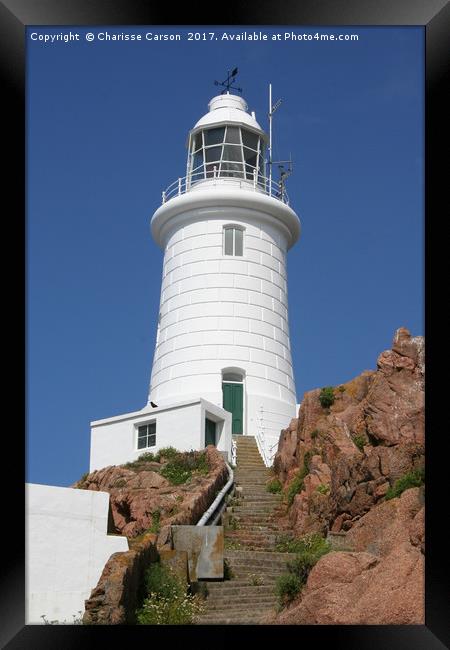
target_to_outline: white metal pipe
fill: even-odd
[[[210,507],[204,513],[196,525],[200,526],[204,526],[214,512],[222,499],[226,493],[234,483],[234,474],[230,466],[225,462],[229,475],[229,480],[222,489],[214,500]]]
[[[269,196],[273,195],[272,194],[272,86],[270,82],[269,87]]]

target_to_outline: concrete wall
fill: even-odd
[[[97,583],[108,559],[115,552],[128,550],[128,542],[125,536],[107,535],[107,526],[109,506],[109,493],[33,484],[26,484],[26,623],[43,623],[42,614],[49,621],[55,620],[70,623],[84,612],[84,603]]]
[[[92,422],[91,429],[90,471],[113,465],[122,464],[136,460],[143,452],[154,452],[163,447],[172,446],[181,451],[197,450],[205,448],[205,417],[216,422],[217,450],[231,453],[231,414],[201,398],[188,401],[179,402],[156,408],[147,407],[141,411],[130,413]],[[156,420],[156,445],[147,449],[137,449],[137,436],[138,426]]]
[[[222,407],[222,371],[227,368],[238,368],[245,375],[244,388],[246,408],[244,412],[244,433],[255,435],[261,406],[271,401],[271,411],[288,419],[295,416],[296,397],[289,338],[286,265],[287,236],[283,229],[259,210],[255,199],[255,209],[206,208],[193,213],[184,213],[182,226],[174,228],[168,236],[164,256],[159,325],[151,378],[149,399],[160,405],[198,394]],[[225,256],[223,252],[223,226],[232,222],[244,228],[244,255],[240,257]],[[284,428],[276,423],[274,432]]]

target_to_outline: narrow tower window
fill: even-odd
[[[243,256],[243,229],[235,226],[224,226],[224,254],[234,256]]]

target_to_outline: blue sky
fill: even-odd
[[[358,34],[358,42],[279,41],[253,42],[220,41],[221,33],[254,32],[252,27],[27,28],[27,481],[68,486],[89,469],[90,421],[145,407],[155,342],[163,253],[150,238],[149,221],[160,203],[161,191],[185,171],[187,134],[217,92],[213,82],[225,78],[227,69],[239,66],[238,84],[261,125],[267,127],[268,83],[273,84],[273,100],[284,99],[274,118],[274,158],[294,160],[294,172],[287,182],[291,204],[302,220],[302,238],[288,253],[288,284],[290,333],[298,401],[308,389],[345,382],[367,369],[375,369],[378,353],[390,347],[395,328],[406,325],[414,335],[424,335],[423,256],[424,204],[423,63],[423,28],[254,28],[265,33]],[[146,42],[147,33],[216,32],[218,41]],[[87,42],[86,32],[143,34],[141,42]],[[72,43],[31,41],[30,34],[61,34],[78,32],[80,40]]]

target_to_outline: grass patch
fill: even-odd
[[[154,533],[156,534],[160,532],[160,530],[161,524],[160,526],[161,512],[157,510],[152,513],[152,523],[149,529],[149,532]]]
[[[224,549],[227,550],[240,550],[243,548],[242,547],[241,543],[231,539],[227,539],[225,536],[224,543]]]
[[[387,500],[398,497],[406,490],[415,487],[419,487],[423,485],[425,481],[425,468],[419,468],[421,469],[414,470],[406,474],[396,481],[393,486],[388,489],[385,498]]]
[[[201,602],[201,598],[187,593],[187,585],[168,568],[159,563],[153,563],[147,570],[145,576],[145,582],[146,596],[141,607],[136,611],[136,618],[139,625],[180,625],[193,624],[197,615],[204,611],[204,606]]]
[[[292,481],[287,490],[286,495],[289,508],[292,504],[296,495],[303,489],[304,479],[309,472],[310,467],[310,463],[313,453],[310,449],[305,454],[302,468]]]
[[[160,469],[160,474],[169,481],[172,485],[179,485],[188,482],[194,473],[202,475],[207,475],[209,471],[209,466],[207,461],[206,452],[192,451],[187,452],[178,452]]]
[[[322,387],[319,397],[320,404],[324,408],[328,408],[335,402],[334,390],[332,386]]]
[[[299,578],[295,575],[291,573],[283,574],[277,578],[276,587],[276,592],[278,599],[280,609],[286,606],[295,599],[295,598],[300,592],[303,586]]]
[[[283,547],[288,547],[285,552],[295,552],[296,556],[294,560],[287,562],[288,573],[282,575],[277,579],[276,590],[280,609],[289,604],[300,592],[307,581],[308,576],[311,570],[320,558],[331,550],[331,546],[319,533],[314,533],[298,539],[291,538],[285,541]]]
[[[317,492],[323,495],[328,495],[330,491],[330,486],[325,484],[320,484],[316,489]]]
[[[158,461],[158,463],[162,457],[166,460],[171,460],[177,457],[180,452],[175,449],[174,447],[170,446],[162,448],[157,451]]]
[[[127,469],[137,470],[141,469],[144,464],[152,462],[159,463],[159,458],[158,454],[155,454],[151,452],[144,452],[134,461],[129,462],[123,465]]]
[[[282,485],[280,481],[276,478],[272,480],[266,485],[266,491],[271,493],[274,494],[281,493],[282,489]]]
[[[354,444],[356,445],[358,449],[362,452],[364,447],[367,443],[365,436],[361,435],[356,435],[353,439]]]
[[[234,574],[232,570],[228,560],[224,558],[224,580],[231,580],[234,576]]]

